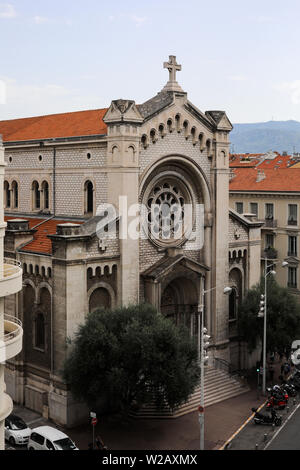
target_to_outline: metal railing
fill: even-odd
[[[22,327],[22,323],[18,318],[8,315],[4,314],[4,334],[3,341],[6,342],[11,340],[17,337],[21,333]],[[8,329],[8,324],[13,325],[14,329],[11,331],[7,331]]]
[[[243,375],[242,371],[235,367],[233,367],[233,365],[227,361],[221,358],[216,358],[216,356],[213,360],[213,364],[216,369],[225,371],[227,373],[231,376],[239,376]]]
[[[265,218],[264,221],[265,223],[265,227],[276,228],[277,226],[277,220],[270,218]]]
[[[4,258],[3,263],[3,276],[4,278],[8,278],[15,275],[22,267],[22,266],[21,262],[11,258]]]

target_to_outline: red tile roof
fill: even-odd
[[[107,127],[103,120],[107,108],[101,109],[57,114],[35,117],[11,120],[0,121],[0,134],[2,134],[4,142],[22,141],[69,137],[76,137],[107,134]]]
[[[260,166],[256,168],[237,168],[233,170],[235,176],[231,179],[229,187],[231,191],[262,191],[271,192],[275,191],[294,192],[300,192],[300,168],[293,168],[263,169]],[[259,172],[264,172],[265,178],[258,182],[256,182]]]
[[[263,169],[271,169],[275,167],[280,168],[287,168],[292,164],[296,162],[294,160],[293,162],[293,157],[289,155],[281,156],[283,155],[277,155],[279,156],[273,159],[274,160],[268,159],[264,160],[261,164],[258,165],[258,168]]]
[[[263,154],[231,154],[229,158],[229,163],[230,167],[253,167],[255,166],[261,161],[259,157],[263,156]]]
[[[29,229],[36,228],[36,231],[33,236],[33,240],[29,242],[23,247],[22,246],[22,251],[38,253],[43,254],[48,254],[48,255],[52,253],[52,244],[51,240],[46,235],[52,235],[56,233],[56,228],[58,224],[68,223],[69,221],[64,220],[35,218],[21,217],[23,221],[24,220],[29,220]],[[5,216],[5,221],[16,219],[16,217],[10,216]],[[77,222],[74,223],[83,224],[81,223],[85,223],[81,221]]]

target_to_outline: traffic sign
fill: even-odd
[[[204,407],[200,406],[198,408],[198,412],[200,413],[204,413]]]
[[[92,418],[96,418],[97,416],[95,412],[90,412],[90,417]]]
[[[93,426],[97,426],[96,425],[98,421],[97,418],[92,418],[91,423]]]

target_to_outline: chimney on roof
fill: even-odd
[[[258,168],[256,182],[259,182],[265,179],[266,178],[265,174],[263,170],[259,170]]]
[[[235,168],[231,168],[230,170],[229,181],[231,182],[233,180],[236,175],[234,169]]]

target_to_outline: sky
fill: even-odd
[[[299,57],[300,35],[299,30],[300,0],[253,0],[249,2],[238,0],[184,0],[84,0],[24,0],[0,1],[0,120],[47,114],[108,107],[113,99],[132,99],[139,104],[156,95],[168,81],[168,71],[163,68],[163,62],[168,60],[169,55],[176,55],[178,63],[182,65],[182,71],[177,73],[177,79],[191,102],[201,110],[225,110],[232,123],[257,122],[273,120],[300,120],[300,61]]]

